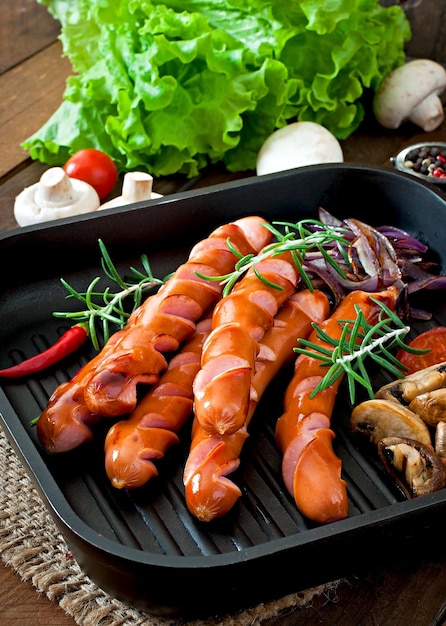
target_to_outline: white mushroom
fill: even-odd
[[[14,207],[14,215],[19,226],[26,226],[94,211],[98,209],[100,202],[99,196],[92,186],[82,181],[70,178],[61,167],[53,167],[44,172],[38,183],[26,188],[16,197]]]
[[[162,195],[152,191],[153,177],[148,173],[137,171],[125,173],[122,189],[122,195],[115,198],[103,204],[98,208],[103,209],[111,208],[145,200],[149,200],[162,197]]]
[[[313,122],[294,122],[275,131],[266,139],[257,156],[256,170],[258,175],[262,175],[308,165],[343,162],[343,154],[342,149],[338,141],[331,132],[321,125]]]
[[[434,443],[434,447],[436,454],[443,458],[446,458],[446,422],[442,421],[437,423],[435,430]]]
[[[446,70],[441,64],[429,59],[416,59],[397,68],[385,77],[374,98],[373,108],[376,119],[383,126],[390,129],[397,129],[404,121],[408,120],[420,127],[426,132],[434,131],[444,120],[444,111],[442,103],[439,97],[446,88]]]
[[[446,386],[446,361],[421,370],[417,371],[398,380],[389,383],[381,387],[375,394],[375,398],[385,399],[403,403],[408,405],[415,397]]]
[[[380,440],[386,437],[394,436],[411,438],[426,445],[431,443],[430,433],[426,425],[420,417],[412,411],[396,402],[390,400],[374,398],[361,403],[354,408],[351,415],[350,422],[351,428],[354,433],[361,433],[369,437],[370,441],[377,445]]]
[[[439,456],[429,446],[412,439],[403,437],[387,437],[378,442],[378,454],[386,469],[394,478],[408,498],[426,495],[442,489],[446,486],[446,467]]]
[[[428,426],[435,427],[438,422],[446,422],[446,388],[441,388],[417,395],[409,404],[410,409],[418,414]]]

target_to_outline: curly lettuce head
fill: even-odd
[[[141,0],[39,0],[61,24],[61,41],[75,73],[67,81],[63,103],[46,124],[23,144],[33,158],[50,165],[61,165],[76,151],[85,147],[95,147],[109,154],[121,171],[141,169],[158,176],[180,173],[192,177],[210,163],[222,162],[230,172],[254,169],[258,151],[265,140],[273,131],[292,121],[310,120],[323,125],[339,139],[345,139],[358,127],[364,116],[362,98],[367,89],[375,90],[387,73],[405,61],[404,45],[410,38],[410,27],[403,10],[396,6],[382,8],[377,0],[299,0],[168,0],[163,2]]]

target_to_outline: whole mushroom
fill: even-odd
[[[100,202],[99,196],[92,186],[82,181],[70,178],[62,167],[54,167],[45,171],[38,182],[26,188],[16,197],[14,207],[14,215],[19,226],[33,225],[52,220],[92,212],[98,209]]]
[[[163,196],[152,191],[153,177],[147,173],[139,171],[134,171],[125,173],[124,177],[121,195],[103,204],[99,207],[101,210],[121,206],[140,201],[160,198]]]
[[[258,153],[256,165],[257,175],[263,175],[308,165],[343,162],[343,154],[341,146],[333,134],[320,124],[305,121],[291,123],[273,132],[266,140]]]
[[[408,120],[420,127],[426,132],[431,132],[441,124],[444,118],[444,111],[440,96],[446,88],[446,70],[441,64],[429,59],[415,59],[397,68],[386,76],[375,95],[373,105],[374,113],[377,120],[382,126],[391,129],[396,129],[404,122]]]

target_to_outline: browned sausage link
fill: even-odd
[[[342,376],[330,387],[318,393],[312,399],[311,394],[325,374],[328,366],[322,366],[319,360],[306,355],[300,355],[296,361],[294,376],[287,389],[284,405],[285,411],[276,424],[276,438],[283,455],[282,472],[285,485],[295,501],[300,511],[308,518],[319,523],[325,523],[341,519],[348,515],[348,500],[345,481],[341,477],[341,462],[334,452],[332,446],[334,433],[330,428],[331,418],[338,388],[342,380]],[[343,328],[338,320],[356,320],[355,305],[359,306],[368,322],[372,324],[377,321],[381,308],[370,299],[371,295],[393,309],[399,295],[399,289],[393,286],[384,291],[371,294],[361,291],[355,291],[348,294],[330,317],[320,325],[326,334],[335,339],[339,339]],[[333,346],[322,340],[315,331],[308,337],[311,342],[332,351]]]
[[[211,318],[209,317],[197,323],[197,329],[193,336],[170,361],[168,367],[159,380],[139,402],[129,418],[115,423],[108,432],[105,441],[105,466],[107,475],[114,487],[131,489],[140,487],[159,473],[154,461],[163,457],[167,449],[178,442],[178,432],[192,412],[193,398],[192,385],[194,377],[199,370],[202,346],[211,329]]]
[[[48,452],[66,452],[92,439],[93,435],[92,427],[100,420],[99,416],[89,411],[84,402],[84,387],[83,382],[89,368],[94,368],[99,357],[98,355],[86,365],[69,381],[58,386],[49,399],[46,407],[38,419],[36,427],[37,435],[40,442]],[[107,349],[112,350],[113,342],[118,340],[119,332],[113,335],[108,344]]]
[[[274,320],[274,325],[267,330],[261,342],[255,365],[255,372],[253,377],[248,416],[242,427],[231,435],[214,435],[202,428],[197,419],[194,420],[190,453],[187,460],[183,477],[187,507],[200,521],[209,521],[222,516],[230,511],[241,494],[239,487],[227,477],[239,467],[241,450],[248,435],[248,427],[255,410],[266,388],[282,367],[292,360],[298,337],[305,337],[311,332],[311,321],[319,323],[329,315],[329,306],[327,298],[322,292],[316,291],[314,293],[304,290],[293,295],[284,303]]]
[[[249,408],[251,384],[259,344],[266,330],[273,325],[274,317],[281,306],[295,290],[298,282],[298,273],[291,254],[287,253],[277,257],[267,259],[258,263],[256,267],[263,280],[251,269],[230,294],[217,303],[213,316],[213,330],[203,347],[202,366],[194,382],[194,409],[196,418],[204,429],[215,434],[230,434],[238,430],[245,422]]]

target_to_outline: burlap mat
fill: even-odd
[[[245,626],[260,625],[266,619],[277,617],[295,607],[307,606],[317,596],[323,593],[329,598],[335,597],[339,581],[287,596],[277,601],[262,604],[242,612],[213,619],[185,621],[161,618],[134,609],[108,595],[86,576],[72,556],[67,545],[55,525],[20,461],[0,428],[0,554],[5,564],[13,568],[23,579],[32,583],[38,591],[57,603],[80,626],[179,626],[186,623],[190,626]]]

